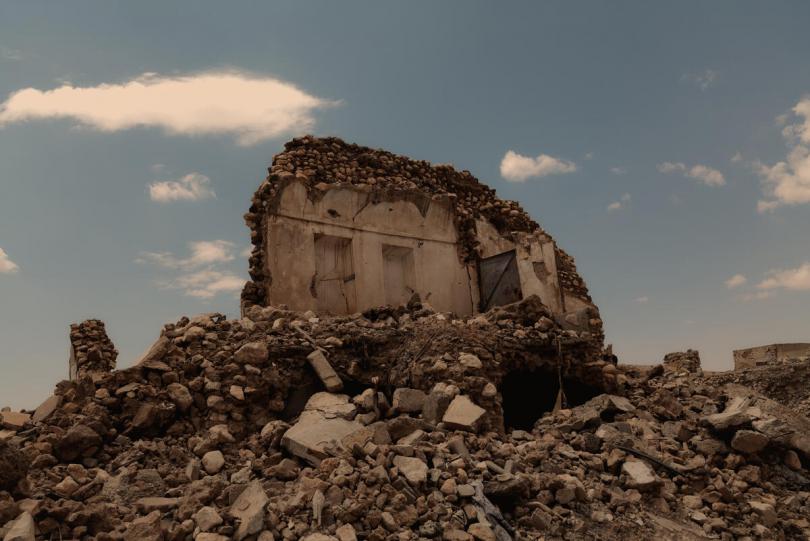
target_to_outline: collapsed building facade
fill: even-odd
[[[287,142],[285,150],[274,158],[269,174],[256,193],[247,219],[254,248],[250,260],[251,281],[243,292],[243,305],[285,305],[291,309],[333,314],[349,314],[380,306],[406,304],[414,294],[437,310],[469,315],[535,295],[557,316],[601,334],[600,316],[572,259],[517,203],[500,200],[493,191],[467,172],[349,143],[336,138],[305,137]]]

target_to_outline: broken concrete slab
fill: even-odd
[[[417,389],[405,388],[399,388],[394,391],[392,405],[395,411],[403,413],[417,413],[421,412],[425,401],[426,395],[423,391]]]
[[[234,355],[234,359],[237,363],[244,364],[248,364],[256,366],[261,366],[265,364],[268,358],[268,351],[267,344],[263,342],[249,342],[239,348]]]
[[[60,403],[60,397],[52,395],[40,404],[36,409],[30,420],[34,423],[38,423],[48,418],[58,407]]]
[[[239,541],[251,535],[259,533],[263,528],[265,512],[265,506],[269,500],[261,482],[257,480],[250,483],[242,492],[230,508],[230,515],[239,520],[239,525],[234,535],[234,540]]]
[[[327,418],[343,418],[351,421],[356,415],[357,409],[355,405],[349,401],[349,396],[340,394],[334,394],[326,392],[320,392],[312,395],[307,402],[303,411],[317,411]]]
[[[15,520],[9,524],[9,528],[2,541],[35,541],[35,524],[32,515],[27,512],[22,512]]]
[[[330,392],[340,392],[343,388],[343,383],[340,377],[335,371],[320,349],[316,349],[307,356],[308,362],[326,388]]]
[[[328,456],[327,448],[331,446],[343,447],[343,440],[367,428],[362,424],[346,418],[346,416],[353,417],[356,407],[350,403],[348,395],[335,395],[328,393],[316,393],[309,400],[297,422],[285,432],[282,438],[282,445],[291,453],[315,465]]]
[[[478,406],[466,395],[458,395],[452,400],[441,421],[451,428],[469,431],[475,431],[484,417],[486,410]]]
[[[0,426],[10,430],[20,430],[31,420],[31,415],[26,413],[5,411],[0,413]]]
[[[393,463],[411,484],[417,486],[425,482],[427,478],[428,466],[421,459],[414,457],[409,457],[397,455],[393,458]]]
[[[163,358],[166,354],[171,346],[171,340],[165,336],[160,336],[135,363],[136,366],[149,361]]]
[[[722,431],[743,426],[749,424],[753,421],[753,417],[748,411],[752,404],[752,398],[737,396],[730,401],[723,412],[709,415],[703,418],[702,422],[717,431]]]
[[[659,484],[659,480],[652,468],[647,463],[640,460],[628,460],[623,463],[622,468],[622,473],[627,475],[626,484],[629,488],[634,488],[642,491],[650,489]]]

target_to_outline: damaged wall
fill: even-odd
[[[535,294],[557,315],[589,309],[587,322],[599,336],[602,322],[571,256],[561,250],[547,233],[515,202],[500,200],[493,191],[467,172],[344,142],[339,139],[307,136],[286,143],[285,151],[275,156],[269,174],[255,194],[250,211],[245,215],[254,248],[250,260],[250,279],[242,293],[242,311],[253,305],[286,304],[293,308],[345,313],[383,305],[401,303],[412,290],[438,309],[463,314],[485,310],[490,291],[481,292],[478,285],[487,283],[478,273],[483,259],[514,250],[516,290],[507,303]],[[324,278],[344,284],[334,289]]]
[[[421,208],[411,200],[395,198],[374,202],[370,191],[352,187],[318,186],[318,197],[310,198],[305,184],[293,180],[281,189],[277,205],[266,221],[267,250],[266,275],[272,277],[267,286],[267,298],[271,304],[286,304],[297,309],[337,314],[353,313],[388,304],[405,304],[414,292],[440,310],[470,315],[477,301],[477,286],[470,279],[470,271],[458,256],[456,231],[452,224],[452,210],[447,199],[422,198]]]

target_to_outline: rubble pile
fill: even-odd
[[[774,362],[764,366],[759,366],[713,375],[710,381],[714,384],[721,385],[729,383],[736,383],[750,387],[803,415],[810,416],[810,360],[806,359],[789,359],[783,362]]]
[[[352,185],[368,191],[379,201],[402,199],[412,200],[418,207],[432,199],[448,199],[454,208],[455,223],[461,245],[461,258],[466,261],[475,261],[477,244],[476,219],[488,220],[500,233],[508,238],[519,232],[540,232],[547,235],[517,202],[498,199],[493,189],[480,182],[468,171],[456,171],[452,166],[443,164],[435,165],[423,160],[415,160],[386,151],[347,143],[336,137],[321,138],[304,135],[285,144],[285,151],[275,156],[267,177],[255,194],[245,220],[250,229],[253,247],[249,268],[252,281],[247,284],[242,296],[245,303],[262,305],[265,301],[262,286],[266,271],[263,261],[264,222],[267,214],[266,209],[276,205],[276,197],[289,182],[296,180],[304,181],[308,187],[312,198],[321,197],[320,185]],[[587,287],[577,272],[574,259],[560,248],[555,246],[561,288],[580,298],[590,300]]]
[[[716,386],[701,374],[696,351],[670,357],[655,370],[617,366],[598,357],[587,333],[563,329],[536,298],[461,320],[418,303],[343,317],[325,317],[253,305],[242,319],[231,321],[218,314],[207,314],[166,325],[157,341],[133,368],[93,373],[58,384],[54,396],[0,444],[0,540],[45,539],[247,541],[457,540],[614,539],[801,539],[810,537],[810,420],[751,389],[737,385]],[[549,404],[523,429],[506,422],[545,401]],[[509,401],[506,388],[525,394]]]

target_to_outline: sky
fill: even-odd
[[[34,408],[67,373],[69,323],[100,317],[120,352],[118,366],[127,367],[156,339],[163,325],[185,315],[215,311],[238,317],[238,293],[247,275],[248,230],[242,218],[275,153],[295,134],[327,135],[470,171],[506,199],[517,200],[575,259],[604,318],[607,338],[623,363],[658,363],[666,352],[696,348],[708,370],[730,369],[733,349],[782,341],[810,341],[810,31],[810,3],[799,1],[756,2],[743,0],[661,2],[633,1],[440,1],[138,2],[76,0],[68,3],[11,0],[0,5],[0,406]]]

